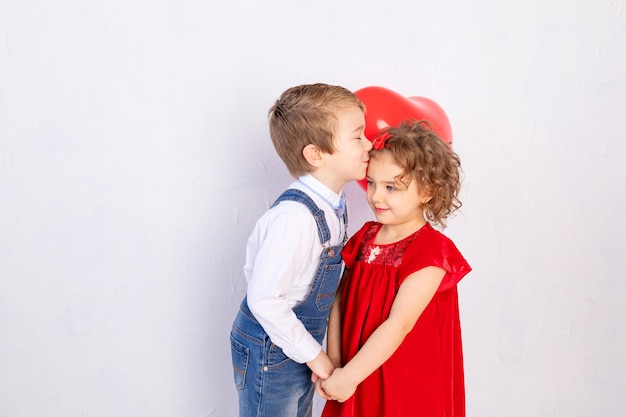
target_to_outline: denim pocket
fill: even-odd
[[[271,369],[278,368],[292,361],[291,359],[285,354],[281,348],[273,343],[270,343],[270,347],[268,355],[267,364]]]
[[[231,336],[230,338],[231,342],[231,351],[234,377],[234,381],[237,389],[240,390],[244,388],[249,355],[249,348],[240,343]]]
[[[332,305],[337,289],[339,282],[342,265],[341,263],[339,264],[330,264],[325,266],[322,275],[318,294],[316,298],[316,306],[321,311],[329,310]]]

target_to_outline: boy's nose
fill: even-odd
[[[373,146],[372,142],[369,139],[365,138],[364,143],[364,147],[367,152],[370,152],[368,151],[372,150]]]

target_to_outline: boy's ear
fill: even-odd
[[[323,153],[316,145],[310,144],[303,149],[302,153],[306,161],[313,167],[318,168],[323,165]]]

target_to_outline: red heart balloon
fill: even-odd
[[[418,114],[421,116],[415,118],[419,120],[421,119],[428,120],[432,125],[434,130],[443,141],[450,146],[452,146],[452,129],[448,118],[445,112],[441,106],[429,98],[416,96],[408,97],[415,104],[418,109]]]
[[[365,117],[366,125],[365,134],[368,139],[373,140],[381,130],[389,126],[396,126],[406,119],[428,120],[437,134],[447,143],[451,145],[452,141],[452,131],[448,117],[442,108],[434,101],[425,97],[405,97],[387,88],[375,86],[371,86],[355,91],[355,95],[364,103],[367,109]]]
[[[369,140],[373,140],[379,133],[383,129],[390,126],[396,126],[406,119],[426,120],[430,122],[434,130],[448,145],[452,147],[452,131],[448,117],[442,108],[433,100],[420,96],[405,97],[387,88],[376,86],[370,86],[355,91],[355,95],[366,105],[365,123],[366,121],[365,134]],[[366,180],[360,180],[359,185],[366,190]]]

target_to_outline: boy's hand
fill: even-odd
[[[329,379],[320,382],[322,390],[333,400],[343,402],[350,398],[354,393],[358,384],[350,379],[350,377],[346,371],[342,368],[336,368]]]
[[[317,378],[326,379],[332,374],[334,367],[332,363],[324,351],[322,350],[313,360],[306,362],[307,366],[312,370],[313,374],[311,378],[312,382],[317,382]]]
[[[323,380],[318,377],[316,381],[315,382],[316,388],[315,386],[316,391],[323,399],[327,400],[331,400],[331,397],[326,393],[322,387],[322,384]]]

